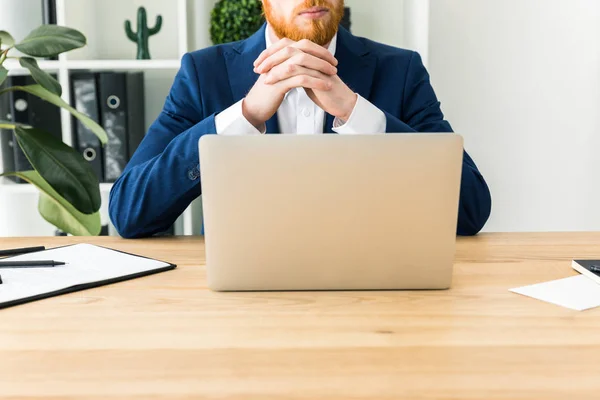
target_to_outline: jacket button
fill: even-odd
[[[193,181],[199,178],[199,171],[198,171],[195,169],[188,171],[188,178]]]

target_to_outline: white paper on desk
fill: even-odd
[[[575,310],[582,311],[600,306],[600,285],[583,275],[579,275],[563,279],[533,285],[509,290],[512,292],[530,297]]]
[[[3,282],[0,286],[0,304],[11,301],[17,300],[70,288],[76,285],[83,285],[113,279],[164,268],[171,265],[167,263],[123,253],[110,249],[88,244],[77,244],[33,253],[16,256],[4,259],[13,261],[26,260],[53,260],[65,262],[66,266],[61,266],[41,268],[0,268],[0,272]]]

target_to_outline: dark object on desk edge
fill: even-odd
[[[32,260],[30,261],[0,261],[0,268],[14,268],[18,267],[23,268],[49,267],[64,265],[66,264],[63,262],[51,260]]]
[[[595,273],[600,273],[600,264],[596,265],[591,265],[587,268],[591,271]]]
[[[0,284],[4,283],[2,281],[1,275],[0,277]]]
[[[596,269],[600,267],[600,260],[593,260],[572,260],[572,268],[584,275],[593,280],[600,285],[600,269]]]
[[[4,256],[15,255],[24,254],[28,253],[41,251],[45,250],[45,246],[38,246],[34,247],[29,247],[12,249],[0,250],[0,256]]]

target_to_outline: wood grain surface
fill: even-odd
[[[600,258],[600,233],[547,233],[543,234],[485,234],[472,238],[458,238],[453,288],[447,291],[384,292],[216,293],[206,289],[204,246],[201,238],[169,238],[134,240],[111,238],[0,238],[0,249],[38,245],[54,246],[83,242],[97,244],[175,263],[179,268],[169,272],[0,310],[0,399],[267,399],[488,399],[600,399],[600,310],[576,312],[508,292],[511,288],[576,275],[569,265],[573,258]]]

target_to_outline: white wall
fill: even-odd
[[[394,46],[401,46],[404,42],[404,32],[402,23],[404,12],[404,6],[405,0],[345,0],[345,5],[351,8],[352,22],[352,33],[358,36],[362,36],[377,41]]]
[[[191,37],[192,39],[190,44],[192,49],[200,49],[212,45],[210,38],[210,26],[211,12],[217,0],[189,0],[188,4],[190,8],[190,14],[192,17],[189,24],[193,27]]]
[[[38,0],[0,0],[0,14],[3,18],[0,18],[0,30],[8,31],[14,38],[18,42],[24,39],[31,31],[39,26],[43,23],[42,10],[42,3]],[[13,56],[21,55],[23,54],[14,49],[9,54]]]
[[[475,159],[490,184],[493,198],[493,213],[486,231],[559,231],[600,229],[600,170],[597,154],[600,148],[600,1],[591,0],[431,0],[430,43],[430,69],[433,84],[442,103],[443,110],[456,131],[464,135],[467,149]]]
[[[403,25],[404,39],[403,47],[416,51],[420,54],[423,64],[427,67],[429,64],[429,36],[430,30],[429,26],[430,20],[430,0],[404,0],[404,17],[402,21],[397,21],[397,24]]]

